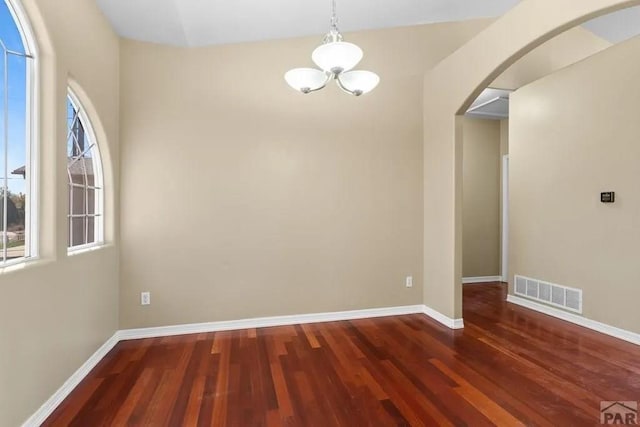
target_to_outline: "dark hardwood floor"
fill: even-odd
[[[511,426],[516,425],[571,426],[598,425],[601,400],[640,401],[640,347],[620,341],[505,302],[505,287],[499,284],[464,286],[464,330],[453,332],[422,315],[415,315],[126,341],[119,343],[48,419],[45,426],[282,426],[360,426],[427,425]]]

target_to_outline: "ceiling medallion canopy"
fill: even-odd
[[[315,49],[312,54],[312,60],[320,68],[297,68],[289,70],[284,76],[287,83],[296,90],[305,94],[317,91],[324,88],[331,80],[335,80],[336,84],[345,92],[357,96],[370,92],[377,86],[380,80],[378,75],[370,71],[358,70],[352,70],[360,61],[363,56],[363,52],[357,45],[343,41],[343,37],[338,28],[338,21],[336,13],[336,0],[332,0],[332,13],[330,29],[323,40],[323,44]]]

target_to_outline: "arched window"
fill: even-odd
[[[17,262],[36,255],[36,223],[37,213],[35,208],[36,196],[36,173],[33,137],[33,108],[35,60],[35,47],[32,36],[21,9],[15,0],[0,0],[0,178],[0,267],[12,263]]]
[[[69,251],[87,248],[103,242],[103,183],[102,164],[96,138],[88,118],[78,99],[73,92],[69,89],[67,100],[67,117],[68,129],[67,152],[68,198],[68,243]]]

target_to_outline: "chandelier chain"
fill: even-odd
[[[337,11],[336,0],[332,0],[332,11],[331,24],[331,28],[337,32],[339,32],[338,28],[338,24]]]

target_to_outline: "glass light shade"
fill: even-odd
[[[287,83],[295,90],[305,93],[319,89],[325,86],[327,82],[327,75],[323,71],[311,68],[297,68],[288,71],[284,77]]]
[[[337,77],[342,88],[355,95],[359,95],[367,93],[373,90],[379,83],[380,79],[378,75],[370,71],[363,71],[360,70],[356,71],[352,71],[344,73]]]
[[[323,70],[338,74],[344,71],[350,70],[359,63],[363,56],[363,52],[357,45],[346,42],[332,42],[321,45],[313,51],[312,56],[313,61]]]

